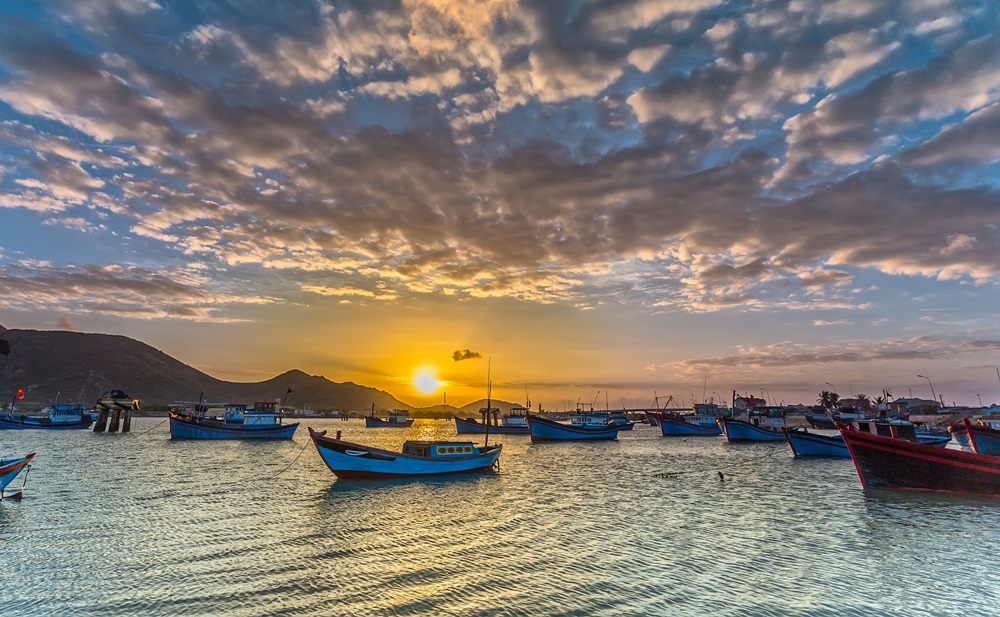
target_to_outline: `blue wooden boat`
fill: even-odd
[[[785,436],[781,429],[784,427],[784,418],[780,416],[771,416],[752,413],[745,416],[746,420],[724,417],[719,417],[718,422],[729,443],[742,442],[762,442],[785,441]]]
[[[608,440],[617,438],[620,427],[616,422],[609,423],[585,414],[578,414],[573,416],[570,423],[559,422],[538,416],[528,414],[527,419],[532,441],[565,440]]]
[[[964,425],[972,447],[978,454],[1000,455],[1000,429],[996,428],[988,423],[981,420],[975,424],[971,423],[968,419],[964,419]]]
[[[498,409],[492,408],[488,411],[484,408],[479,411],[484,419],[483,423],[471,417],[464,419],[454,416],[457,434],[512,434],[529,435],[529,429],[526,417],[528,410],[522,407],[512,407],[509,413],[497,419]]]
[[[197,405],[193,411],[169,411],[171,439],[187,439],[216,440],[225,439],[292,439],[299,423],[284,424],[276,403],[268,402],[258,402],[252,407],[245,405],[227,405],[222,408],[223,415],[208,416],[209,409],[206,404]]]
[[[0,429],[16,430],[33,429],[63,430],[88,429],[94,421],[94,417],[86,410],[82,404],[54,404],[48,407],[45,416],[31,416],[24,414],[6,413],[0,416]]]
[[[326,431],[315,431],[310,427],[309,432],[320,456],[329,469],[339,478],[377,478],[423,476],[456,474],[488,470],[496,465],[502,450],[502,444],[479,447],[468,441],[446,441],[410,440],[405,442],[401,452],[390,451],[340,440],[340,430],[334,438],[326,437]]]
[[[0,499],[6,498],[13,499],[20,499],[21,495],[20,491],[12,495],[7,496],[2,493],[12,481],[26,468],[30,468],[29,464],[35,455],[35,453],[30,453],[23,457],[4,460],[0,460]]]
[[[686,436],[717,436],[722,434],[722,430],[714,416],[704,416],[705,419],[711,418],[711,425],[704,421],[700,416],[686,416],[672,417],[662,416],[657,420],[661,430],[661,436],[665,437]]]
[[[405,410],[390,410],[387,417],[384,419],[376,415],[374,403],[370,415],[365,416],[366,428],[405,428],[410,427],[413,423],[413,419],[407,417],[409,412]]]
[[[790,446],[795,457],[817,457],[850,458],[850,453],[841,435],[824,435],[783,427],[782,430]]]
[[[888,435],[870,433],[848,425],[840,425],[840,429],[864,487],[970,494],[1000,498],[1000,457],[922,444]],[[893,427],[889,431],[900,432],[906,430]]]

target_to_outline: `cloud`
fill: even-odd
[[[468,349],[463,350],[457,350],[453,352],[452,357],[455,362],[472,359],[481,359],[482,355],[478,352],[474,352]]]
[[[74,332],[77,332],[78,330],[71,320],[67,317],[61,316],[58,322],[58,328]]]

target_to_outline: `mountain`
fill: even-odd
[[[287,401],[290,406],[310,406],[315,410],[361,411],[370,409],[373,403],[380,409],[410,407],[386,392],[348,382],[333,382],[321,376],[312,376],[298,370],[292,370],[262,382],[254,383],[229,382],[212,377],[142,342],[120,335],[92,334],[64,331],[47,331],[7,329],[0,325],[0,338],[9,342],[10,355],[0,355],[0,403],[10,402],[17,387],[25,388],[25,403],[47,404],[55,401],[92,403],[112,389],[119,389],[138,399],[142,408],[162,408],[178,400],[195,401],[200,395],[212,402],[230,402],[249,403],[283,397],[291,385]]]

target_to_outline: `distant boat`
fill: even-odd
[[[310,427],[309,432],[320,456],[331,471],[339,478],[375,478],[443,475],[483,471],[492,468],[497,462],[502,450],[502,444],[497,444],[481,448],[468,441],[445,441],[411,440],[405,442],[401,452],[395,452],[340,440],[340,430],[335,438],[326,437],[326,431],[315,431]]]
[[[975,424],[971,423],[968,419],[964,419],[964,425],[974,451],[980,454],[995,455],[1000,455],[1000,429],[994,427],[987,423],[981,421]]]
[[[755,413],[750,413],[742,419],[721,416],[718,421],[723,433],[730,443],[739,442],[756,442],[785,441],[786,439],[782,430],[785,425],[785,420],[783,416],[777,416]]]
[[[917,443],[903,439],[865,432],[848,425],[841,425],[840,431],[850,452],[863,487],[944,492],[1000,497],[1000,456],[987,455]]]
[[[16,415],[12,413],[6,413],[0,416],[0,429],[18,430],[25,429],[56,429],[60,430],[75,429],[88,429],[94,421],[94,417],[86,410],[82,404],[53,404],[48,407],[45,416]]]
[[[480,413],[484,419],[483,423],[471,417],[464,419],[454,416],[457,434],[484,434],[488,432],[492,434],[520,434],[525,435],[530,434],[526,416],[528,410],[523,407],[512,407],[509,413],[502,416],[498,423],[496,417],[499,412],[497,408],[480,409]]]
[[[206,416],[211,410],[206,403],[196,405],[193,411],[169,411],[169,417],[171,438],[176,440],[187,439],[215,440],[226,439],[292,439],[299,423],[284,424],[275,402],[258,402],[251,407],[247,405],[226,405],[221,409],[223,415]]]
[[[569,424],[529,414],[527,420],[532,441],[567,440],[607,440],[616,439],[620,428],[617,423],[608,423],[605,418],[600,418],[586,414],[574,414]]]
[[[404,428],[409,427],[413,424],[413,419],[407,417],[409,412],[405,410],[390,410],[387,417],[384,420],[376,415],[374,403],[370,415],[365,416],[366,428]]]
[[[817,457],[850,458],[850,453],[841,435],[823,435],[802,430],[797,430],[786,427],[781,427],[784,435],[790,446],[795,457]]]
[[[722,434],[722,428],[718,422],[719,418],[727,414],[727,410],[713,403],[697,403],[693,405],[694,413],[654,412],[655,423],[659,426],[663,437],[686,436],[717,436]]]
[[[961,420],[953,423],[947,427],[953,438],[963,447],[973,447],[968,430],[966,426],[968,418],[962,418]],[[977,425],[1000,430],[1000,417],[994,416],[986,416],[977,419],[976,423],[972,424],[973,427]]]
[[[20,490],[12,495],[4,495],[3,492],[7,487],[29,464],[35,455],[35,453],[29,453],[25,457],[5,460],[0,460],[0,498],[17,499],[21,499],[21,494]]]

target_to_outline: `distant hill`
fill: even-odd
[[[289,396],[288,405],[309,406],[316,410],[362,411],[370,409],[373,403],[380,409],[410,407],[386,392],[348,382],[333,382],[321,376],[311,376],[299,370],[292,370],[265,381],[256,383],[229,382],[214,378],[144,343],[124,336],[70,332],[9,329],[0,326],[0,338],[9,342],[10,355],[0,355],[0,405],[11,401],[17,387],[25,388],[25,403],[52,403],[58,394],[60,401],[90,404],[112,389],[119,389],[138,399],[142,408],[161,408],[178,400],[196,401],[200,393],[211,402],[233,402],[248,403],[282,397],[290,384],[293,391]]]

